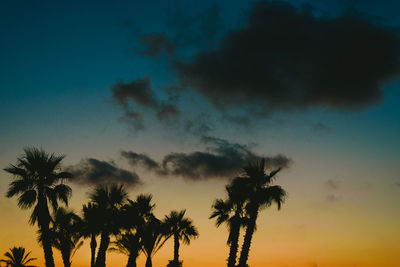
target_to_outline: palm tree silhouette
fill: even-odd
[[[101,211],[98,206],[93,203],[89,203],[85,205],[84,204],[82,210],[83,214],[83,218],[80,227],[80,231],[81,235],[85,238],[90,238],[91,260],[91,267],[95,267],[95,256],[97,245],[96,237],[100,234],[102,225],[101,221],[102,219]]]
[[[120,222],[118,219],[120,212],[121,207],[126,203],[128,199],[127,194],[125,190],[122,185],[117,185],[113,184],[108,186],[100,186],[96,188],[90,195],[91,200],[99,209],[101,217],[99,218],[102,225],[101,230],[101,238],[96,260],[94,265],[97,267],[105,267],[106,257],[106,252],[109,246],[110,242],[110,235],[115,235],[119,233],[120,227]]]
[[[146,256],[146,262],[145,267],[152,267],[152,258],[161,247],[163,246],[167,239],[165,238],[166,232],[164,224],[158,219],[153,215],[151,215],[148,220],[146,220],[140,231],[142,235],[142,250]]]
[[[286,193],[284,189],[277,185],[271,185],[276,175],[280,170],[280,168],[273,171],[266,175],[265,159],[250,165],[244,167],[244,173],[241,177],[235,178],[238,183],[242,183],[244,185],[243,190],[247,193],[246,213],[248,214],[249,218],[246,229],[238,266],[243,267],[247,266],[247,261],[250,249],[252,237],[256,227],[256,222],[260,209],[265,207],[269,207],[272,203],[277,203],[278,211],[285,199]]]
[[[65,267],[71,267],[71,259],[77,250],[83,245],[83,241],[81,241],[81,234],[79,230],[81,223],[81,218],[73,212],[66,209],[62,207],[59,207],[53,217],[52,224],[50,230],[52,238],[52,245],[61,252],[63,262]]]
[[[126,266],[129,267],[135,267],[137,266],[136,262],[137,258],[138,257],[142,247],[141,243],[141,239],[138,232],[134,231],[129,231],[129,232],[121,234],[117,239],[115,243],[116,249],[113,250],[115,250],[126,255],[128,255],[128,261]]]
[[[166,240],[170,237],[174,237],[174,259],[169,262],[168,266],[175,267],[182,266],[182,262],[179,261],[179,253],[180,241],[183,241],[184,244],[190,244],[190,240],[193,238],[197,238],[199,235],[198,231],[193,224],[192,220],[184,217],[186,210],[178,211],[171,211],[170,214],[166,215],[164,221],[167,233]]]
[[[155,205],[151,203],[152,199],[152,195],[147,195],[141,194],[137,196],[136,201],[128,200],[128,203],[123,206],[121,210],[121,218],[120,216],[122,222],[121,227],[126,231],[117,236],[117,240],[115,243],[116,248],[115,250],[124,254],[128,255],[128,260],[127,267],[136,266],[136,260],[142,250],[143,246],[142,242],[143,230],[147,221],[153,216],[153,210]]]
[[[236,264],[236,259],[238,248],[238,244],[240,232],[240,228],[246,224],[248,218],[244,216],[244,205],[247,196],[243,190],[242,180],[234,179],[226,188],[228,195],[228,200],[217,199],[214,203],[212,207],[213,211],[209,219],[216,218],[216,224],[218,228],[222,223],[226,223],[229,229],[229,234],[227,244],[230,245],[230,249],[227,267],[234,267]]]
[[[6,265],[6,267],[37,267],[34,265],[28,265],[29,262],[36,260],[36,258],[29,258],[29,256],[31,252],[25,253],[26,249],[22,247],[14,247],[10,249],[9,248],[9,252],[7,252],[3,255],[7,258],[5,259],[0,259],[0,262],[4,262]]]
[[[41,236],[41,241],[43,248],[45,257],[46,267],[54,267],[54,263],[49,228],[51,217],[49,212],[48,203],[50,203],[54,211],[58,209],[58,201],[64,202],[68,206],[68,200],[71,195],[71,188],[63,183],[64,180],[72,178],[71,174],[67,172],[60,172],[60,164],[64,156],[57,156],[54,154],[47,154],[44,150],[35,148],[25,148],[23,156],[17,158],[17,164],[8,167],[3,170],[15,176],[14,179],[10,184],[6,195],[8,198],[19,195],[18,202],[18,206],[23,209],[34,208],[29,221],[32,226],[37,222]]]

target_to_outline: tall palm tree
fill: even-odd
[[[156,254],[166,241],[166,231],[163,222],[158,219],[153,215],[147,220],[146,220],[140,231],[142,235],[142,250],[146,257],[146,262],[145,267],[152,267],[152,257]]]
[[[59,201],[63,202],[68,206],[68,200],[71,195],[71,188],[63,183],[64,180],[72,178],[71,174],[67,172],[61,172],[59,167],[64,156],[57,156],[54,154],[47,154],[44,150],[35,148],[25,148],[23,156],[17,158],[17,163],[4,169],[7,172],[14,175],[14,179],[10,184],[6,195],[8,198],[19,195],[18,202],[18,206],[23,209],[34,208],[29,221],[32,226],[37,222],[41,235],[41,239],[45,257],[46,267],[54,267],[54,263],[49,228],[51,218],[48,206],[49,202],[54,211],[57,210]]]
[[[83,213],[83,218],[81,222],[80,228],[80,232],[84,238],[90,238],[91,258],[91,267],[95,267],[95,256],[97,245],[96,237],[100,234],[102,225],[101,221],[102,219],[101,211],[98,206],[93,203],[89,203],[85,205],[84,204],[82,209]]]
[[[170,214],[166,215],[164,221],[165,226],[168,234],[165,238],[174,237],[174,259],[169,262],[168,266],[175,267],[182,266],[182,262],[179,261],[179,253],[180,241],[183,241],[184,244],[190,244],[190,240],[193,238],[197,238],[199,235],[198,231],[190,218],[185,217],[186,210],[178,211],[171,211]]]
[[[226,188],[228,195],[228,200],[217,199],[214,203],[212,207],[213,211],[209,219],[216,218],[216,226],[218,227],[223,223],[227,224],[229,230],[229,234],[228,238],[227,243],[230,247],[227,267],[234,267],[236,264],[236,259],[238,248],[238,244],[240,232],[240,228],[245,225],[247,221],[247,217],[244,216],[244,204],[246,200],[246,196],[243,191],[241,181],[234,179]]]
[[[61,252],[63,262],[65,267],[71,267],[71,259],[77,250],[83,245],[83,241],[81,239],[82,236],[79,230],[81,223],[81,218],[72,211],[70,211],[62,207],[59,207],[53,217],[53,218],[50,230],[52,237],[52,245]]]
[[[6,267],[37,267],[33,265],[28,265],[30,262],[36,260],[36,258],[29,258],[29,256],[31,252],[25,253],[26,249],[22,247],[14,247],[10,249],[9,248],[9,252],[7,252],[3,255],[7,258],[5,259],[0,259],[0,262],[4,262],[6,265]]]
[[[276,203],[279,210],[286,197],[286,191],[277,185],[271,185],[277,174],[280,170],[280,168],[273,171],[268,174],[266,172],[265,160],[261,160],[253,164],[250,164],[244,168],[244,174],[240,177],[235,179],[241,180],[246,186],[242,189],[245,190],[248,197],[248,201],[245,208],[249,218],[246,229],[238,266],[243,267],[247,266],[247,261],[250,249],[252,237],[256,227],[256,221],[261,208],[269,207],[272,203]]]
[[[108,186],[99,186],[90,194],[90,198],[93,203],[98,206],[101,216],[100,220],[102,224],[101,231],[101,238],[96,260],[95,265],[97,267],[105,267],[106,257],[106,252],[109,246],[110,242],[110,235],[114,235],[118,234],[121,226],[120,222],[118,219],[120,212],[121,207],[126,203],[128,199],[127,194],[125,190],[122,185],[117,185],[113,184]]]

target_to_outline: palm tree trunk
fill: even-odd
[[[152,267],[152,261],[151,257],[147,257],[145,267]]]
[[[232,226],[230,236],[230,249],[228,261],[227,267],[234,267],[236,264],[236,260],[238,248],[239,245],[238,245],[240,230],[240,221],[236,220]]]
[[[135,267],[137,266],[136,261],[137,256],[131,253],[128,258],[128,260],[127,267]]]
[[[52,250],[51,240],[49,226],[51,217],[48,209],[47,202],[42,190],[38,189],[38,208],[39,212],[38,217],[38,221],[39,229],[42,235],[42,243],[45,259],[45,263],[46,267],[55,267]]]
[[[67,248],[66,248],[61,251],[63,263],[64,263],[64,267],[69,267],[71,266],[70,259],[70,250]]]
[[[91,249],[91,267],[94,267],[95,265],[95,253],[97,245],[96,239],[96,235],[94,234],[92,234],[91,237],[90,247]]]
[[[42,232],[42,243],[45,259],[45,263],[46,267],[55,267],[54,262],[53,256],[51,243],[49,235],[49,229],[48,224],[46,228],[46,226],[42,226],[40,231]]]
[[[179,249],[180,245],[179,243],[179,239],[178,235],[175,234],[174,237],[174,261],[177,267],[179,263]]]
[[[255,230],[256,221],[258,216],[258,211],[259,207],[257,205],[254,210],[250,215],[250,219],[246,229],[246,233],[245,234],[243,243],[240,257],[238,267],[246,267],[250,249],[252,237]]]
[[[102,233],[101,235],[101,239],[99,249],[97,255],[96,264],[95,262],[95,267],[105,267],[106,259],[106,252],[108,248],[110,240],[109,234],[107,233]]]

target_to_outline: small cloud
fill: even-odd
[[[114,183],[127,185],[125,186],[130,187],[135,187],[141,184],[139,177],[136,173],[119,168],[115,163],[111,161],[107,162],[92,158],[88,158],[82,160],[76,165],[68,167],[66,170],[72,173],[74,177],[73,182],[78,184],[91,185],[101,185]]]
[[[161,101],[157,96],[151,86],[151,79],[148,77],[143,77],[127,83],[119,82],[112,86],[113,97],[125,112],[125,117],[131,122],[135,129],[144,129],[143,117],[142,113],[137,111],[138,107],[151,110],[155,113],[157,118],[161,121],[169,121],[178,116],[180,113],[176,106],[171,102],[175,99],[171,98],[167,101]]]

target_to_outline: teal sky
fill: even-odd
[[[133,193],[150,191],[160,199],[162,213],[173,200],[167,199],[167,192],[176,192],[188,197],[192,191],[194,197],[187,201],[187,210],[194,209],[194,217],[198,218],[207,238],[213,235],[213,224],[206,220],[213,199],[222,193],[226,180],[207,176],[199,182],[189,177],[159,176],[141,166],[133,166],[120,154],[122,150],[144,153],[159,163],[170,152],[190,153],[196,151],[207,152],[210,147],[201,140],[202,135],[217,138],[233,144],[244,146],[256,155],[271,156],[281,154],[291,159],[292,163],[279,178],[289,193],[287,208],[273,223],[295,218],[302,226],[319,229],[309,237],[315,247],[304,249],[305,258],[290,255],[302,264],[292,266],[310,266],[321,238],[316,237],[330,231],[323,227],[324,215],[332,219],[336,232],[353,230],[360,236],[374,229],[369,240],[355,239],[355,259],[351,260],[333,240],[330,245],[345,266],[352,266],[363,252],[363,248],[378,252],[369,246],[373,241],[395,243],[390,237],[397,233],[393,225],[400,223],[399,211],[400,173],[399,157],[400,145],[400,97],[398,69],[394,68],[375,81],[383,97],[364,102],[352,98],[355,104],[334,106],[329,98],[336,94],[333,88],[325,101],[280,103],[276,108],[269,102],[264,106],[260,102],[274,95],[269,94],[249,99],[243,98],[244,106],[235,98],[218,98],[223,108],[214,105],[211,93],[194,81],[208,71],[204,69],[193,75],[185,68],[187,88],[183,85],[176,62],[194,64],[196,56],[219,47],[219,41],[230,32],[234,32],[246,25],[254,1],[220,1],[191,2],[182,1],[120,1],[116,4],[108,1],[75,1],[63,2],[1,1],[0,6],[0,27],[2,35],[0,47],[0,161],[2,168],[16,160],[26,146],[39,146],[50,152],[65,154],[64,166],[75,166],[84,159],[91,158],[113,163],[119,167],[138,174],[143,183],[140,187],[132,189]],[[299,11],[304,3],[313,7],[312,17],[319,19],[339,17],[344,14],[363,19],[370,26],[389,31],[398,41],[400,21],[398,14],[400,4],[396,1],[289,1]],[[150,78],[155,101],[146,106],[127,96],[128,111],[141,113],[145,128],[136,127],[135,120],[126,118],[126,109],[118,100],[113,90],[117,83],[128,84],[144,77]],[[164,46],[155,57],[143,56],[146,46],[139,38],[150,34],[166,34],[174,47],[174,52],[169,53]],[[387,249],[388,261],[371,257],[363,260],[364,266],[399,266],[391,251]],[[79,187],[74,184],[73,208],[78,210],[90,186]],[[18,214],[15,199],[0,197],[0,213],[8,212]],[[159,120],[156,114],[169,104],[176,105],[180,116]],[[4,194],[11,179],[5,172],[0,172],[0,195]],[[355,225],[374,215],[376,229],[371,222],[360,230]],[[338,266],[328,257],[314,260],[328,266]],[[372,73],[360,73],[354,68],[354,77],[370,77]],[[229,116],[244,119],[251,119],[249,123],[230,121]],[[206,130],[186,127],[189,121],[198,127],[207,126]],[[255,258],[255,266],[263,266],[264,262]],[[180,86],[186,88],[167,90],[167,86]],[[270,266],[285,266],[278,256],[274,261],[282,263]],[[350,93],[353,84],[343,84],[346,89]],[[8,219],[0,223],[0,228],[13,220]],[[396,42],[396,56],[400,56],[400,48]],[[363,88],[356,96],[362,99],[364,94]],[[10,244],[1,244],[0,249],[6,248]],[[263,109],[259,114],[252,107]],[[0,234],[0,241],[8,237]],[[297,68],[296,62],[289,67]],[[202,197],[206,203],[201,207]],[[354,211],[354,218],[349,214]]]

